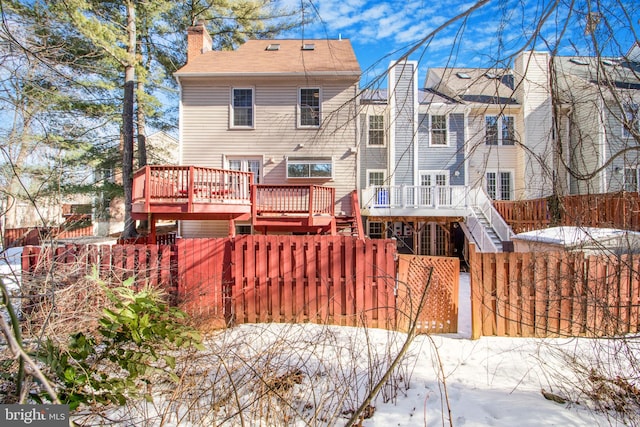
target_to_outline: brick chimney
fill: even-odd
[[[191,60],[205,52],[212,50],[212,39],[205,27],[205,20],[199,20],[195,25],[187,28],[187,41],[188,45],[187,52],[187,63],[191,61]]]

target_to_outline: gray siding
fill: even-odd
[[[395,81],[391,82],[390,90],[395,91],[395,111],[391,112],[391,118],[395,133],[395,165],[391,165],[393,175],[395,179],[394,183],[397,185],[413,185],[414,171],[414,109],[416,104],[414,97],[414,64],[400,64],[395,67]]]
[[[381,147],[375,147],[367,146],[368,136],[367,118],[365,114],[360,114],[360,128],[361,132],[360,143],[360,155],[361,159],[360,178],[360,185],[363,189],[368,186],[367,177],[367,170],[375,169],[380,170],[387,170],[388,158],[387,152],[388,148],[387,144]],[[384,120],[388,120],[386,116]]]
[[[418,139],[419,143],[418,164],[418,170],[449,170],[450,182],[451,185],[464,185],[464,115],[455,113],[448,116],[448,137],[449,145],[445,147],[429,146],[429,119],[427,114],[420,114],[419,118]],[[459,176],[455,176],[454,171],[460,172]]]

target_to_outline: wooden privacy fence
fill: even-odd
[[[395,242],[391,240],[361,240],[348,236],[275,236],[253,235],[226,239],[184,239],[178,241],[179,275],[179,300],[190,314],[208,318],[217,317],[222,321],[240,323],[267,322],[312,322],[354,326],[365,324],[372,327],[395,328]]]
[[[478,253],[471,247],[470,258],[472,308],[472,338],[478,338],[483,335],[536,337],[563,336],[609,336],[638,332],[640,323],[640,256],[628,254],[620,256],[589,256],[576,252],[498,253]]]
[[[112,282],[119,283],[131,277],[135,278],[134,286],[138,289],[146,284],[156,287],[161,287],[171,295],[171,302],[175,302],[175,295],[177,295],[177,261],[175,247],[169,246],[147,245],[68,245],[56,247],[46,247],[28,246],[24,247],[22,255],[22,277],[23,283],[33,281],[52,280],[57,284],[62,285],[75,282],[93,274],[95,268],[99,278],[108,283]]]
[[[400,257],[400,284],[396,281],[396,246],[394,240],[364,240],[349,236],[270,236],[256,235],[214,239],[178,239],[175,245],[64,246],[53,250],[36,247],[26,247],[23,253],[23,280],[38,280],[51,271],[56,282],[64,285],[91,273],[92,265],[96,265],[101,278],[106,281],[135,277],[136,287],[148,283],[165,288],[179,305],[193,316],[216,326],[232,323],[263,322],[310,322],[407,330],[407,314],[413,315],[427,283],[429,269],[434,268],[434,277],[427,298],[426,308],[418,317],[419,333],[437,333],[456,332],[459,266],[457,258],[433,257]]]
[[[89,225],[84,227],[74,228],[66,228],[65,226],[53,227],[38,227],[4,229],[3,243],[4,247],[8,247],[32,245],[40,245],[42,242],[53,238],[58,239],[78,237],[89,236],[93,236],[93,226]]]
[[[615,193],[588,195],[573,195],[556,198],[551,197],[538,199],[518,201],[494,201],[495,208],[516,233],[545,228],[551,225],[565,225],[621,228],[640,232],[640,199],[637,192],[620,192]]]

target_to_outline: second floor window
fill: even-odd
[[[370,115],[369,120],[368,145],[375,146],[383,146],[385,142],[384,131],[384,116],[380,115]]]
[[[249,88],[234,88],[232,91],[232,116],[233,114],[232,123],[232,127],[253,127],[253,89]]]
[[[514,145],[516,140],[515,129],[515,118],[512,116],[485,116],[486,131],[485,138],[486,145]]]
[[[301,88],[299,91],[299,125],[302,127],[320,127],[320,88]]]
[[[444,115],[431,115],[431,145],[441,146],[445,146],[448,144],[447,139],[447,117]]]
[[[367,171],[367,181],[368,186],[381,186],[385,184],[385,171],[379,170],[371,170]]]

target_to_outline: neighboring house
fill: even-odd
[[[202,24],[189,28],[187,64],[175,73],[180,89],[180,165],[234,170],[252,173],[254,185],[272,186],[271,192],[305,186],[312,191],[318,186],[335,190],[335,215],[347,217],[352,214],[351,194],[356,188],[356,160],[355,149],[357,137],[356,105],[360,68],[349,40],[249,40],[234,51],[211,51],[211,38]],[[229,234],[229,219],[210,220],[203,216],[180,222],[180,234],[186,237],[204,237],[225,236]],[[311,232],[311,223],[304,229],[263,219],[258,231],[255,218],[238,217],[234,220],[237,232]]]
[[[639,128],[640,118],[640,64],[636,46],[623,58],[573,57],[555,57],[552,64],[555,77],[554,94],[557,106],[559,127],[559,141],[564,153],[563,177],[569,194],[593,194],[620,191],[638,191],[640,160],[638,153],[640,146]]]
[[[148,136],[146,140],[147,160],[147,164],[160,165],[179,165],[179,143],[178,139],[166,132],[162,131],[157,131]]]
[[[360,186],[362,190],[362,213],[365,218],[369,237],[395,237],[399,242],[399,251],[427,255],[461,255],[464,229],[468,229],[484,250],[503,250],[502,243],[510,240],[511,232],[491,206],[491,200],[510,200],[548,196],[553,188],[551,166],[553,159],[551,98],[548,88],[548,55],[526,52],[516,58],[514,69],[485,69],[435,68],[428,71],[424,88],[418,88],[417,62],[408,61],[392,64],[389,73],[389,89],[363,93],[361,99]]]

